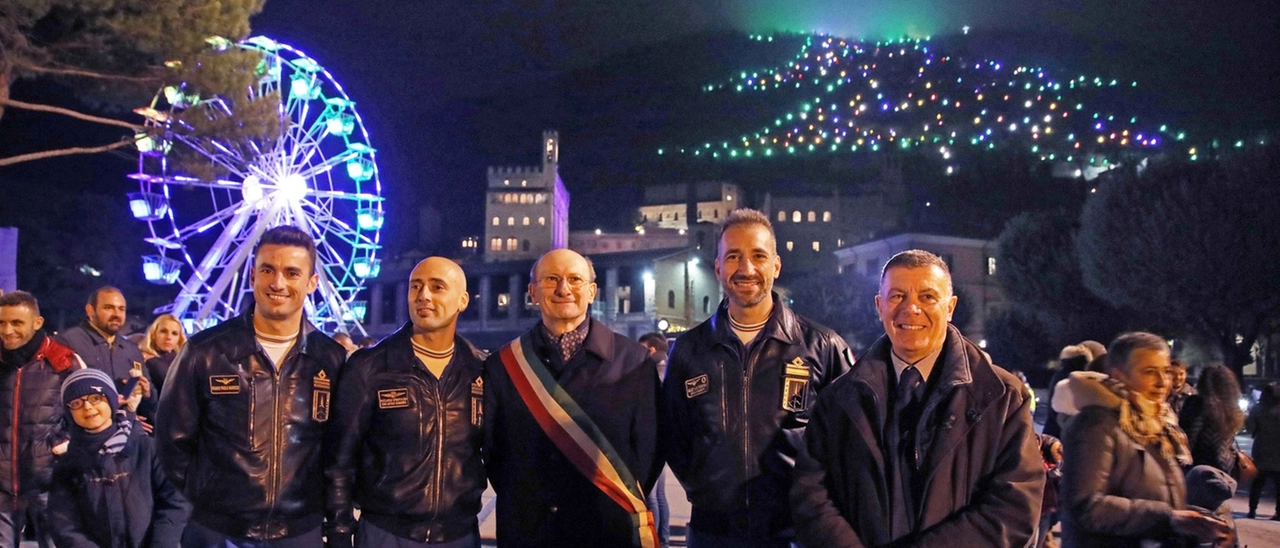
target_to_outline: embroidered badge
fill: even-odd
[[[707,373],[693,378],[685,380],[684,385],[685,383],[686,398],[690,399],[706,393],[709,389],[709,378]]]
[[[378,391],[378,401],[379,409],[393,409],[406,408],[410,407],[407,388],[395,388]]]
[[[241,378],[236,375],[211,375],[209,379],[210,393],[214,395],[222,395],[239,394],[241,387]]]
[[[781,399],[781,408],[788,411],[801,412],[808,408],[808,387],[810,376],[809,366],[799,356],[785,366]]]
[[[471,422],[473,426],[479,427],[483,425],[484,412],[483,410],[484,388],[482,378],[477,378],[471,385]]]
[[[313,410],[312,417],[315,422],[326,422],[329,417],[330,403],[330,393],[331,381],[323,369],[318,374],[313,377]]]

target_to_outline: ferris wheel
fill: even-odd
[[[362,333],[366,301],[356,299],[365,279],[378,276],[379,235],[384,218],[375,150],[355,105],[326,69],[297,49],[259,35],[236,44],[211,42],[217,48],[239,48],[260,53],[256,85],[249,90],[249,99],[277,98],[281,133],[261,148],[257,142],[241,147],[184,130],[181,113],[196,106],[215,109],[229,117],[237,106],[217,97],[204,99],[185,94],[180,86],[168,86],[158,93],[149,107],[136,110],[146,118],[147,133],[138,134],[139,171],[129,176],[139,182],[140,190],[128,195],[133,216],[149,225],[146,242],[155,246],[155,253],[143,257],[143,274],[150,283],[180,286],[175,301],[154,311],[176,315],[189,332],[201,330],[240,313],[251,294],[252,249],[265,230],[280,225],[297,226],[316,240],[318,287],[306,304],[306,314],[320,329]],[[178,172],[171,157],[180,152],[206,159],[221,174],[213,181]]]

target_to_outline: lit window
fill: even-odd
[[[816,213],[813,211],[809,211],[807,215],[807,221],[810,222],[816,222]]]
[[[987,272],[989,276],[994,276],[996,273],[996,257],[987,257]]]
[[[503,184],[509,186],[510,184],[510,180],[505,180],[504,179]]]
[[[537,204],[545,203],[547,197],[546,194],[545,194],[540,193],[535,196],[535,198],[534,202]]]
[[[777,220],[780,222],[785,222],[786,220],[786,214],[785,210],[780,210],[779,212],[778,210]]]
[[[499,217],[494,216],[496,217],[493,217],[491,225],[495,226],[499,226],[500,225],[500,221]]]
[[[792,213],[792,222],[794,222],[798,223],[802,221],[802,213],[798,210]]]
[[[513,226],[515,225],[515,221],[514,217],[508,217],[507,221],[507,225],[509,226]]]
[[[527,180],[522,180],[521,182],[521,186],[524,187],[528,186],[527,185]]]
[[[815,241],[813,242],[812,243],[812,250],[816,252],[820,252],[820,243],[819,241]]]
[[[490,244],[490,251],[500,251],[502,243],[500,238],[495,237],[491,239]]]
[[[497,295],[497,305],[499,309],[506,309],[510,304],[510,295],[506,293],[502,293]]]
[[[522,221],[522,225],[525,226],[529,226],[530,224],[530,218],[526,216],[527,217],[523,217]]]
[[[541,226],[545,226],[546,222],[546,218],[544,217],[539,217],[538,220],[538,224]]]
[[[515,251],[517,247],[517,238],[508,238],[506,241],[506,251]]]
[[[788,251],[792,251],[794,247],[794,245],[793,241],[787,241],[785,246],[787,250]],[[798,211],[796,215],[799,215]]]
[[[822,221],[825,222],[830,222],[832,217],[831,212],[829,211],[824,211],[822,217]]]

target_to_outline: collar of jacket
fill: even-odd
[[[90,323],[86,318],[80,325],[87,334],[90,340],[95,346],[100,345],[109,345],[119,347],[123,347],[125,338],[121,333],[117,333],[112,343],[108,343],[103,334]]]
[[[235,361],[245,358],[257,352],[256,333],[253,323],[254,308],[252,304],[245,313],[233,318],[227,321],[238,327],[236,330],[238,342],[242,342],[245,344],[235,344],[233,348],[239,351],[238,355],[227,355],[228,359]],[[298,336],[294,348],[302,355],[310,355],[313,345],[312,340],[312,335],[318,332],[314,325],[308,320],[304,314],[302,318]]]
[[[590,322],[587,336],[582,345],[581,349],[591,353],[603,360],[610,361],[614,353],[614,346],[613,333],[603,324],[589,317],[585,321]],[[543,349],[549,348],[553,344],[548,337],[540,322],[532,328],[531,338],[536,347]]]
[[[407,322],[401,328],[374,347],[377,348],[386,348],[387,365],[388,369],[413,369],[418,362],[417,357],[414,353],[411,340],[413,333],[413,322]],[[483,353],[473,346],[471,342],[455,332],[454,341],[455,345],[453,363],[461,363],[458,358],[464,354],[483,362]]]
[[[969,387],[972,394],[971,408],[980,409],[1001,396],[1005,390],[1004,384],[992,369],[992,365],[975,345],[964,338],[956,327],[949,324],[941,353],[932,373],[939,375],[937,387],[938,395],[958,387]],[[879,399],[882,416],[887,408],[887,396],[889,388],[888,373],[891,367],[891,343],[886,335],[879,338],[856,363],[849,375],[867,383]]]
[[[795,313],[788,307],[784,303],[776,292],[771,292],[774,305],[766,324],[757,336],[776,339],[786,345],[803,344]],[[731,346],[741,341],[731,328],[728,307],[728,301],[726,297],[721,302],[716,312],[710,319],[714,339],[720,344]]]

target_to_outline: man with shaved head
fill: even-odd
[[[651,490],[662,467],[657,450],[657,401],[659,384],[655,363],[644,346],[588,318],[588,306],[596,297],[595,272],[589,261],[571,250],[549,251],[534,264],[528,289],[532,302],[541,309],[541,322],[487,360],[485,367],[486,407],[486,466],[497,495],[497,538],[499,546],[656,546],[659,540],[644,496]]]
[[[484,386],[480,376],[485,355],[456,333],[457,316],[470,304],[463,268],[447,258],[430,257],[420,262],[411,272],[407,297],[412,319],[397,332],[371,348],[356,351],[343,369],[334,406],[334,426],[329,433],[326,473],[330,481],[329,514],[335,525],[328,545],[351,545],[354,521],[353,507],[361,508],[360,526],[355,528],[355,546],[420,546],[471,547],[480,545],[477,516],[486,481],[481,458]]]

